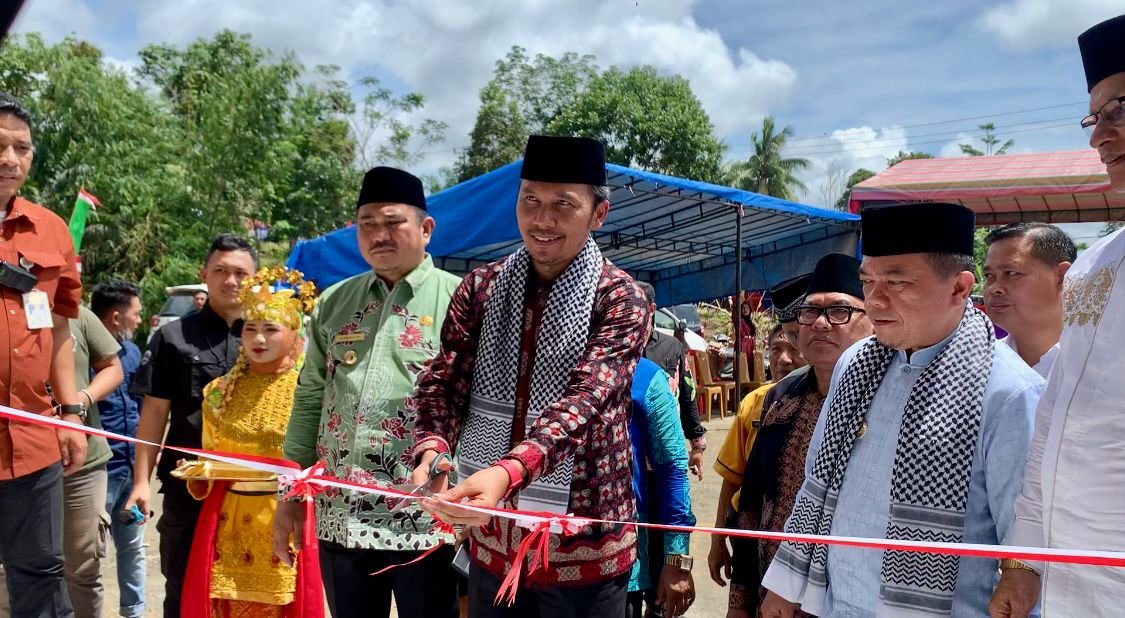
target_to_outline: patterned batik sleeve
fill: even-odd
[[[506,457],[521,461],[529,473],[528,483],[552,470],[586,440],[588,423],[597,415],[605,413],[614,399],[628,396],[636,364],[643,351],[647,326],[651,318],[646,298],[632,280],[628,278],[607,281],[604,274],[599,284],[608,288],[600,294],[592,316],[591,335],[582,359],[570,375],[566,389],[559,400],[547,407],[528,431],[527,438],[510,451]]]
[[[454,292],[441,331],[441,350],[425,367],[416,382],[415,397],[417,412],[414,429],[415,444],[412,452],[418,457],[428,449],[450,454],[458,441],[464,416],[467,412],[479,331],[483,313],[475,310],[485,305],[479,271],[468,275]]]

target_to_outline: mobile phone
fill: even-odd
[[[137,505],[133,505],[130,509],[120,511],[118,514],[118,518],[119,522],[127,526],[131,526],[143,522],[145,518],[142,512]]]
[[[469,577],[470,563],[468,552],[468,543],[462,543],[459,546],[452,563],[452,567],[464,577]]]

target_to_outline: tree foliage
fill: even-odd
[[[660,76],[653,67],[639,67],[625,72],[613,67],[591,79],[588,87],[572,104],[561,111],[547,127],[547,133],[594,137],[605,143],[607,160],[621,165],[704,181],[719,181],[723,144],[713,136],[713,124],[685,78],[677,76]]]
[[[865,168],[859,168],[850,175],[847,180],[845,186],[845,190],[834,205],[835,210],[847,212],[849,208],[849,200],[851,189],[856,185],[875,176],[876,173]]]
[[[787,200],[795,200],[797,192],[806,191],[806,186],[796,176],[796,172],[807,169],[811,163],[805,158],[787,158],[782,154],[787,142],[794,133],[791,127],[787,126],[778,130],[772,117],[768,116],[763,119],[762,130],[751,135],[752,154],[747,160],[736,162],[727,167],[725,178],[727,184],[750,191]]]
[[[614,67],[603,72],[595,63],[595,57],[568,53],[556,58],[539,54],[532,59],[522,47],[515,46],[496,65],[492,79],[480,92],[480,105],[468,147],[462,151],[455,168],[456,177],[463,182],[520,158],[529,134],[581,135],[601,138],[606,144],[609,161],[658,172],[706,180],[717,180],[723,144],[713,136],[713,125],[686,80],[678,76],[662,76],[649,66],[623,71]]]
[[[115,277],[140,282],[149,311],[162,304],[164,286],[196,282],[200,260],[213,237],[222,232],[248,233],[252,225],[263,224],[270,230],[268,255],[281,254],[293,241],[335,229],[354,217],[354,201],[363,165],[373,161],[402,164],[417,160],[423,148],[441,140],[445,125],[429,120],[407,122],[423,109],[424,99],[417,92],[397,97],[370,78],[353,85],[340,78],[338,67],[305,68],[291,54],[278,57],[254,45],[249,36],[225,31],[183,47],[149,45],[140,52],[138,67],[132,72],[106,62],[99,48],[73,37],[49,46],[37,35],[8,37],[0,51],[0,88],[22,99],[34,115],[35,163],[22,193],[67,218],[79,187],[96,195],[103,205],[92,216],[83,245],[83,277],[87,285]]]
[[[1010,147],[1014,145],[1014,140],[1010,139],[1001,143],[1001,139],[995,135],[995,125],[992,123],[977,125],[980,130],[984,131],[984,136],[979,138],[984,146],[984,150],[980,150],[971,144],[959,144],[960,148],[963,154],[971,156],[982,156],[1001,155],[1005,154]]]
[[[887,167],[890,168],[905,160],[926,159],[933,158],[933,155],[925,152],[915,151],[905,152],[907,151],[901,151],[894,156],[887,159]]]

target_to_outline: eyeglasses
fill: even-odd
[[[849,323],[856,312],[865,313],[864,309],[859,308],[846,305],[839,305],[826,307],[822,307],[809,305],[802,305],[796,308],[797,316],[797,320],[800,325],[812,325],[823,315],[830,325],[843,325]]]
[[[1115,127],[1125,125],[1125,95],[1109,101],[1097,111],[1083,118],[1080,124],[1087,134],[1091,134],[1100,121],[1105,121],[1111,126]]]

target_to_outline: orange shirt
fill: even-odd
[[[81,297],[81,286],[72,240],[65,223],[57,214],[17,196],[8,205],[8,215],[0,225],[0,259],[10,264],[27,266],[38,279],[35,289],[46,293],[53,313],[66,318],[76,318]],[[30,330],[27,325],[22,294],[17,290],[0,285],[0,298],[3,319],[0,323],[0,403],[20,410],[48,415],[53,413],[45,385],[49,379],[53,348],[52,328]],[[54,429],[0,419],[0,480],[7,480],[33,473],[60,460],[60,451]]]

